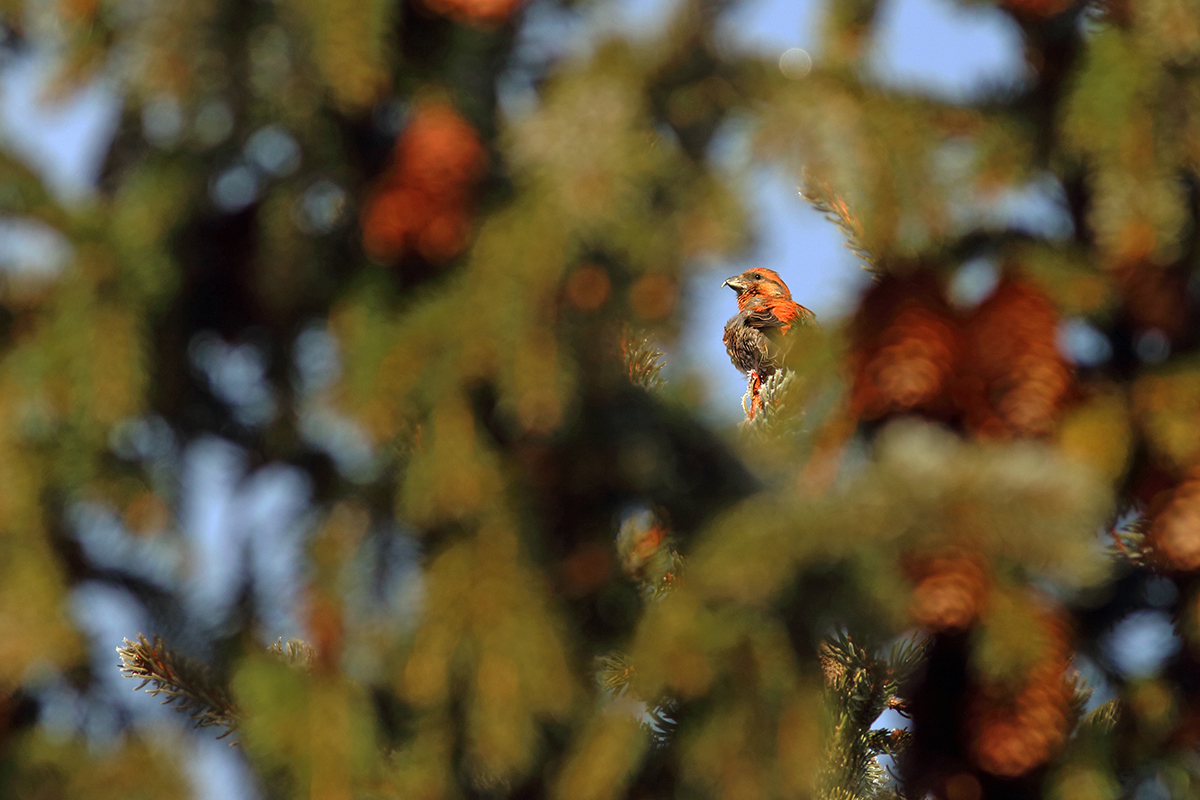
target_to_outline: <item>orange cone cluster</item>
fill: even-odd
[[[522,0],[423,0],[423,4],[434,13],[465,23],[479,25],[493,25],[501,23],[508,19]]]
[[[893,414],[916,412],[939,416],[946,410],[958,352],[957,325],[932,272],[922,272],[909,277],[886,276],[866,294],[853,323],[854,348],[852,362],[855,375],[851,391],[851,407],[859,418],[876,419]]]
[[[1060,411],[1072,387],[1073,371],[1058,350],[1056,338],[1059,319],[1058,313],[1043,293],[1028,282],[1009,277],[1004,279],[990,297],[980,305],[966,326],[964,398],[962,402],[967,428],[982,436],[1042,437],[1051,434],[1056,427]]]
[[[981,437],[1044,437],[1053,433],[1074,386],[1073,370],[1057,349],[1058,313],[1043,293],[1031,283],[1018,277],[1005,276],[991,296],[965,319],[959,319],[949,307],[933,272],[923,271],[905,277],[885,276],[863,299],[853,325],[851,409],[858,419],[874,420],[898,414],[917,413],[937,419],[961,421],[970,432]]]
[[[445,262],[461,253],[466,246],[470,232],[472,195],[486,168],[486,154],[475,129],[448,104],[436,102],[417,106],[409,124],[397,140],[390,166],[363,207],[360,218],[364,250],[377,261],[392,262],[409,253],[416,253],[430,262]]]
[[[1200,466],[1193,469],[1166,497],[1152,517],[1146,536],[1146,547],[1159,567],[1170,570],[1188,571],[1200,569]]]
[[[907,559],[906,570],[914,585],[909,607],[909,612],[915,624],[934,632],[958,632],[968,629],[984,611],[991,589],[990,567],[981,555],[964,551],[950,551],[920,558]]]
[[[973,697],[966,715],[969,727],[969,748],[973,759],[981,769],[996,776],[1017,777],[1050,760],[1064,746],[1070,727],[1072,689],[1066,675],[1072,653],[1067,623],[1059,614],[1048,610],[1039,622],[1048,644],[1041,658],[1017,687],[1008,684],[984,686]]]

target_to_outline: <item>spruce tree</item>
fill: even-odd
[[[655,36],[610,35],[575,54],[536,46],[539,25],[570,23],[586,5],[553,0],[175,0],[168,2],[65,0],[0,6],[5,48],[55,47],[59,95],[102,78],[121,95],[121,117],[94,195],[64,199],[15,154],[0,149],[0,203],[11,228],[58,243],[63,269],[0,274],[0,797],[175,798],[187,795],[179,757],[195,745],[112,712],[102,686],[117,673],[181,711],[178,722],[230,743],[266,798],[681,797],[945,798],[1191,796],[1200,777],[1200,315],[1200,9],[1187,0],[997,0],[1023,31],[1029,80],[974,100],[942,100],[879,85],[864,64],[880,4],[867,0],[828,3],[813,70],[805,76],[717,43],[725,3],[685,0]],[[735,429],[715,425],[665,367],[697,264],[746,252],[756,229],[733,179],[710,163],[714,135],[743,130],[757,167],[790,177],[872,275],[853,315],[802,331],[786,368],[758,387],[762,408]],[[304,639],[283,642],[262,609],[273,586],[250,550],[220,554],[246,571],[218,622],[197,619],[190,580],[200,563],[177,514],[189,488],[177,452],[209,436],[237,445],[253,478],[285,464],[312,482],[294,605]],[[133,598],[148,624],[94,662],[78,611],[84,588],[101,586]],[[1151,675],[1129,675],[1112,660],[1110,633],[1142,611],[1168,617],[1179,646]],[[1058,236],[1012,228],[980,210],[1033,183],[1061,187],[1071,231]],[[951,288],[982,262],[996,282],[976,303]],[[86,519],[115,520],[107,545],[79,533]],[[406,576],[418,599],[400,602],[393,588]]]

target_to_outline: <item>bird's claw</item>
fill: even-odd
[[[742,404],[743,410],[749,420],[753,420],[758,410],[762,408],[762,401],[759,393],[761,388],[761,379],[756,369],[750,373],[746,392],[742,398]]]

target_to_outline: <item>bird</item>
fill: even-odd
[[[815,313],[791,299],[791,292],[779,274],[767,268],[752,268],[722,283],[735,291],[739,311],[725,324],[723,340],[732,364],[748,377],[749,408],[743,403],[748,417],[752,418],[763,405],[759,391],[764,382],[783,366],[785,357],[796,339],[793,332],[797,328],[815,324]]]

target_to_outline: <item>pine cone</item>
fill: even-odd
[[[1200,467],[1196,467],[1160,502],[1161,508],[1152,512],[1150,525],[1146,535],[1146,548],[1155,563],[1163,569],[1189,571],[1200,569]]]
[[[483,25],[493,25],[501,23],[508,18],[522,0],[423,0],[424,5],[434,12],[468,24]]]
[[[1008,275],[990,297],[978,307],[967,323],[962,379],[958,390],[967,428],[977,435],[988,437],[1044,437],[1054,432],[1073,385],[1073,371],[1057,348],[1058,313],[1043,293],[1028,281]]]
[[[419,106],[395,145],[396,170],[402,182],[423,192],[438,204],[455,204],[465,200],[470,188],[482,176],[486,163],[485,153],[475,129],[449,105],[441,102],[431,102]]]
[[[853,321],[851,362],[853,373],[851,408],[860,419],[878,419],[889,415],[916,412],[936,417],[946,416],[951,410],[949,390],[959,349],[958,327],[934,274],[928,270],[904,277],[887,275],[867,292]]]
[[[381,261],[394,261],[409,252],[416,252],[429,261],[437,263],[447,261],[462,252],[467,242],[470,225],[471,195],[486,166],[486,155],[474,129],[449,105],[437,102],[420,105],[394,146],[392,164],[363,206],[360,219],[364,248],[371,257]]]
[[[845,678],[847,671],[846,664],[835,655],[828,642],[822,642],[818,649],[818,661],[826,687],[834,687]]]
[[[994,775],[1005,777],[1015,777],[1023,774],[1053,757],[1064,743],[1068,732],[1071,690],[1063,674],[1046,674],[1033,679],[1014,696],[1005,698],[981,696],[972,704],[969,713],[973,726],[971,745],[972,756],[980,768]]]
[[[1063,746],[1069,732],[1073,691],[1066,674],[1072,654],[1068,621],[1056,610],[1047,609],[1038,622],[1047,644],[1042,656],[1019,685],[993,683],[979,688],[967,706],[969,749],[976,764],[986,772],[1003,777],[1017,777],[1050,760]]]
[[[991,590],[991,578],[989,565],[981,555],[964,551],[956,552],[951,551],[909,560],[906,571],[915,584],[909,606],[909,613],[916,624],[934,632],[955,632],[965,630],[976,621],[986,605]]]

